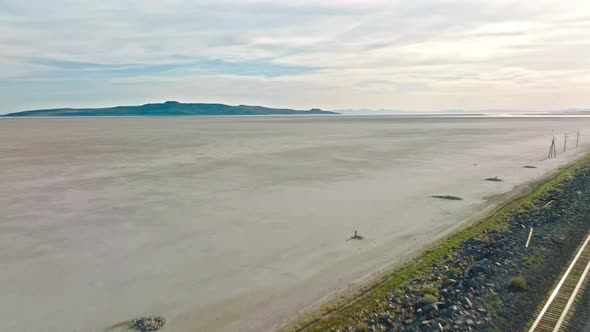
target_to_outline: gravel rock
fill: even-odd
[[[141,332],[156,331],[163,327],[166,322],[166,318],[159,316],[153,317],[144,317],[132,320],[131,328]]]

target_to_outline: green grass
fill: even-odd
[[[492,314],[496,314],[497,310],[503,305],[503,302],[497,297],[489,301],[484,304],[485,309],[486,309]]]
[[[424,301],[428,304],[432,304],[433,303],[438,302],[438,298],[435,296],[431,294],[425,294],[423,297]]]
[[[530,213],[533,211],[538,209],[539,207],[535,206],[537,205],[531,201],[526,201],[528,202],[525,202],[521,205],[516,208],[514,212],[514,215],[525,215]]]
[[[453,273],[458,275],[459,274],[461,273],[461,270],[455,267],[449,267],[448,269],[448,273],[451,274]]]
[[[528,288],[528,284],[525,278],[521,277],[514,277],[510,279],[510,287],[517,290],[523,290],[527,288]]]
[[[439,295],[439,291],[435,286],[431,285],[425,285],[422,289],[423,296],[425,294],[432,294],[430,295],[438,296]]]
[[[369,331],[369,327],[366,323],[362,322],[360,322],[355,325],[355,332],[367,332]]]
[[[527,256],[522,259],[523,266],[530,266],[539,265],[542,261],[543,260],[539,258],[534,256]]]
[[[350,302],[341,305],[330,314],[324,317],[313,316],[306,321],[291,329],[297,331],[328,331],[337,329],[343,326],[355,326],[357,314],[364,310],[371,310],[384,299],[386,294],[400,294],[404,287],[407,287],[412,280],[427,273],[433,264],[446,262],[446,257],[466,241],[487,232],[493,231],[501,233],[508,229],[508,222],[516,215],[526,213],[539,208],[540,196],[545,193],[559,193],[562,182],[574,176],[578,171],[590,167],[590,154],[577,162],[562,170],[553,178],[539,185],[529,193],[507,204],[490,217],[485,219],[480,222],[462,230],[442,242],[434,248],[426,251],[412,264],[407,265],[393,272],[362,291],[359,297]]]

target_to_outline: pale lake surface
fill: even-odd
[[[590,148],[590,118],[509,118],[320,116],[316,117],[228,117],[1,119],[0,128],[0,331],[102,331],[114,324],[143,315],[164,315],[168,320],[165,331],[273,331],[301,313],[417,253],[421,249],[499,204],[496,195],[512,191],[518,185],[532,181],[579,157]],[[545,160],[553,134],[558,138],[558,158]],[[430,195],[457,195],[464,201],[435,200]],[[365,241],[346,241],[357,229]],[[567,153],[563,154],[563,133],[569,133]],[[579,149],[575,149],[576,130],[582,131]],[[498,175],[504,182],[487,182],[482,179]],[[538,166],[527,170],[523,165]]]

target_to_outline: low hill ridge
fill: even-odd
[[[105,108],[63,108],[26,111],[7,114],[1,116],[8,117],[40,117],[63,116],[180,116],[203,115],[295,115],[328,114],[338,114],[337,112],[325,111],[316,108],[305,111],[301,110],[270,108],[259,106],[240,105],[235,106],[213,103],[182,103],[175,101],[167,101],[163,103],[151,103],[138,106],[120,106]]]

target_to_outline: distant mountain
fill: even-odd
[[[305,111],[287,109],[279,109],[244,105],[232,106],[221,104],[191,103],[181,103],[174,101],[168,101],[164,103],[155,103],[138,106],[122,106],[107,108],[92,108],[80,109],[68,108],[37,110],[26,111],[7,114],[1,116],[8,117],[41,117],[64,116],[180,116],[203,115],[305,115],[328,114],[339,114],[335,112],[313,109]]]
[[[398,109],[337,109],[339,110],[334,110],[340,114],[349,115],[399,115],[412,116],[435,115],[472,115],[477,113],[469,112],[464,110],[456,109],[429,111],[400,110]]]
[[[409,114],[414,113],[416,112],[402,110],[382,109],[339,109],[334,111],[338,112],[339,114],[350,115],[388,115]]]
[[[567,109],[545,110],[529,110],[507,109],[486,109],[474,110],[450,109],[423,111],[408,110],[388,109],[338,109],[334,111],[343,115],[383,115],[406,116],[479,116],[483,115],[492,116],[497,116],[516,115],[523,116],[527,115],[531,116],[550,115],[590,115],[590,109]]]
[[[590,114],[590,109],[567,109],[562,111],[560,111],[566,113],[583,114]]]

